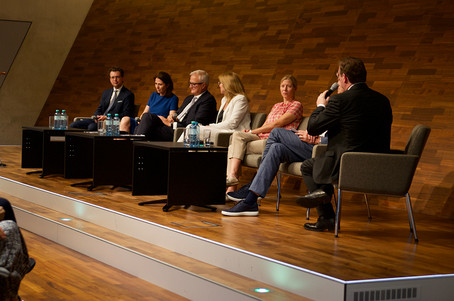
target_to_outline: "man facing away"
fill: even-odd
[[[338,83],[344,92],[325,99],[326,91],[319,95],[317,102],[317,107],[311,115],[308,124],[307,130],[310,135],[317,135],[327,131],[329,139],[326,151],[323,156],[304,161],[301,168],[305,184],[310,194],[300,197],[296,202],[304,207],[311,208],[316,207],[319,217],[316,223],[305,223],[304,228],[311,231],[321,231],[334,229],[335,213],[332,206],[331,200],[333,193],[332,183],[338,180],[340,161],[343,152],[375,152],[386,153],[390,151],[390,142],[392,118],[392,110],[388,98],[381,94],[369,88],[366,83],[367,72],[362,60],[352,57],[348,57],[340,60],[337,73]]]
[[[118,114],[120,119],[125,116],[134,117],[134,93],[129,90],[123,85],[124,81],[124,70],[118,67],[113,67],[109,69],[109,77],[112,88],[103,91],[100,104],[94,114],[96,120],[90,119],[86,119],[74,122],[70,124],[70,127],[76,128],[87,129],[90,131],[97,131],[97,120],[102,121],[107,118],[107,114],[112,114],[110,115]]]
[[[152,113],[147,113],[143,114],[140,124],[135,130],[135,134],[141,134],[146,136],[148,140],[157,141],[172,141],[174,134],[173,123],[176,122],[178,127],[185,127],[193,121],[197,121],[199,124],[206,125],[214,122],[217,114],[216,107],[216,99],[208,92],[209,76],[207,72],[203,70],[196,70],[190,73],[189,84],[191,95],[186,97],[174,116],[163,117]]]

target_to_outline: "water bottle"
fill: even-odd
[[[66,113],[66,110],[62,110],[62,112],[60,118],[60,129],[65,130],[67,129],[68,125],[68,117]]]
[[[189,146],[192,147],[198,147],[199,145],[199,139],[200,127],[199,127],[197,122],[192,120],[191,125],[189,128]]]
[[[120,134],[120,121],[119,114],[115,114],[113,121],[112,130],[112,136],[119,136]]]
[[[113,124],[110,112],[108,115],[107,113],[107,117],[105,121],[105,135],[108,136],[112,136],[112,129],[113,125],[112,122]]]
[[[54,127],[53,129],[59,130],[60,128],[60,111],[58,109],[55,111],[54,118]]]

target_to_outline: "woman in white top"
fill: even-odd
[[[221,101],[221,105],[216,119],[216,123],[209,124],[207,127],[201,127],[201,131],[208,129],[211,131],[211,139],[215,141],[215,136],[220,132],[230,132],[246,130],[250,130],[250,114],[248,100],[242,83],[237,74],[233,72],[225,72],[227,73],[220,74],[218,78],[219,80],[218,84],[220,91],[224,96]]]

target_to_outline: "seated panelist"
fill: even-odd
[[[303,107],[301,103],[295,99],[295,95],[297,87],[297,82],[295,77],[291,75],[285,75],[280,82],[280,91],[283,98],[282,102],[276,103],[272,108],[264,124],[260,127],[256,129],[239,131],[233,133],[231,142],[228,153],[227,178],[227,192],[234,191],[239,182],[238,178],[240,173],[241,163],[246,154],[262,154],[268,137],[272,129],[279,127],[287,129],[296,129],[302,121]]]
[[[211,123],[205,127],[201,126],[201,130],[210,129],[212,137],[220,132],[231,132],[245,130],[249,130],[251,121],[249,108],[248,99],[243,85],[238,75],[233,72],[225,72],[227,73],[220,74],[218,78],[218,86],[220,90],[220,93],[224,95],[221,101],[221,104],[216,119],[216,123]]]
[[[119,114],[120,119],[125,116],[134,117],[134,93],[129,90],[123,85],[124,81],[124,70],[118,67],[113,67],[109,69],[109,77],[112,88],[103,91],[100,104],[94,114],[96,118],[94,119],[86,119],[74,122],[69,125],[73,128],[87,129],[90,131],[97,131],[97,120],[105,120],[109,112],[113,118],[114,114]]]
[[[144,113],[153,113],[159,116],[167,118],[177,112],[178,106],[178,98],[173,92],[173,82],[170,75],[167,73],[162,71],[154,76],[154,83],[156,91],[152,93],[144,110],[140,118],[141,119]],[[121,119],[120,128],[121,132],[133,133],[138,123],[133,117],[126,116]]]

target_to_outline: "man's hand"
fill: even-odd
[[[97,120],[100,121],[104,121],[107,117],[104,115],[97,115]]]
[[[329,96],[326,100],[325,97],[325,96],[328,91],[329,90],[326,90],[323,92],[318,96],[316,104],[317,106],[320,105],[326,106],[329,100]]]

